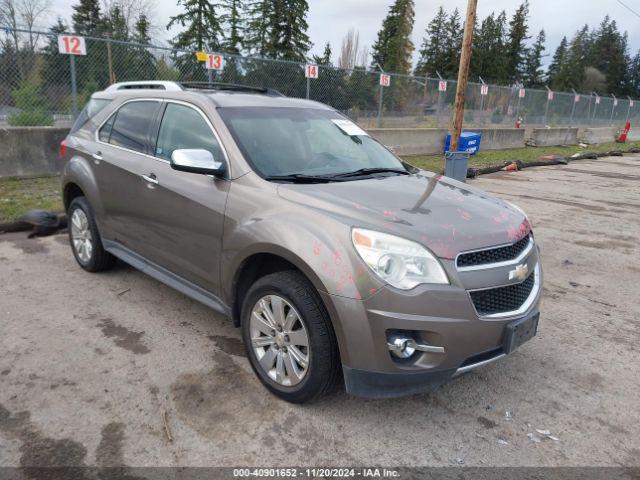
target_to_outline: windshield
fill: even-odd
[[[396,170],[406,173],[406,169],[399,159],[351,121],[333,111],[315,109],[256,107],[239,107],[237,108],[221,108],[219,111],[247,160],[258,174],[265,178],[294,176],[321,176],[326,177],[354,172],[364,169]]]

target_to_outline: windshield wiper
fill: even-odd
[[[263,178],[269,181],[282,181],[294,183],[326,183],[340,181],[344,181],[332,176],[313,175],[297,174],[291,174],[289,175],[282,175],[268,176]]]
[[[382,173],[396,173],[402,175],[410,175],[411,173],[405,170],[395,168],[375,167],[371,167],[369,168],[364,168],[349,172],[332,175],[332,178],[340,178],[360,176]]]

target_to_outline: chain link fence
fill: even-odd
[[[0,126],[69,125],[93,92],[104,89],[113,82],[148,80],[223,82],[276,89],[287,96],[312,99],[330,105],[346,114],[365,128],[384,127],[449,127],[456,88],[456,81],[390,73],[390,86],[380,86],[380,72],[363,69],[348,70],[330,66],[319,66],[317,79],[305,78],[305,64],[293,62],[224,54],[222,70],[208,70],[203,62],[198,61],[194,52],[159,46],[144,45],[104,38],[85,37],[86,55],[70,55],[58,53],[58,36],[45,32],[2,28],[0,48]],[[515,126],[518,119],[525,125],[574,126],[623,126],[628,118],[636,126],[640,126],[640,104],[630,99],[617,99],[607,96],[587,95],[510,87],[469,83],[465,103],[465,127]],[[34,49],[25,48],[29,36],[38,38]]]

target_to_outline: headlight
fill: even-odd
[[[352,232],[352,240],[356,250],[365,263],[384,281],[397,288],[405,290],[411,289],[418,285],[426,283],[435,284],[449,284],[447,276],[439,261],[422,245],[396,236],[369,230],[355,228]]]
[[[505,204],[506,203],[513,208],[522,214],[527,220],[527,221],[529,220],[528,216],[524,210],[515,204],[511,202],[505,200]]]

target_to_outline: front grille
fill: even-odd
[[[507,286],[484,290],[469,292],[476,310],[479,316],[483,316],[507,312],[516,311],[525,303],[532,291],[535,283],[535,271],[526,280],[521,283]]]
[[[458,256],[457,263],[457,267],[466,267],[487,264],[495,263],[512,260],[518,257],[525,249],[529,243],[530,235],[528,235],[511,245],[479,251],[462,254]]]

